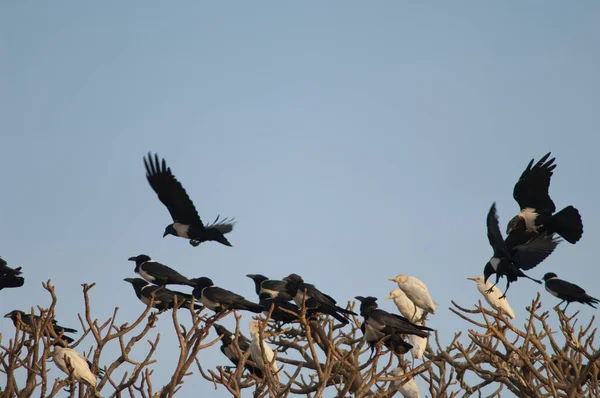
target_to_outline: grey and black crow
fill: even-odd
[[[255,288],[256,292],[259,297],[265,297],[276,298],[280,300],[287,301],[292,300],[292,298],[286,291],[286,282],[279,280],[270,280],[265,276],[258,274],[249,274],[245,276],[250,278],[255,282]]]
[[[498,282],[501,276],[507,276],[507,287],[503,294],[500,298],[504,298],[511,282],[515,282],[520,277],[525,277],[541,284],[541,281],[532,278],[523,273],[522,270],[528,270],[534,268],[551,254],[559,243],[559,240],[554,239],[554,234],[546,234],[538,235],[532,238],[528,242],[512,247],[508,246],[503,238],[499,228],[498,220],[495,203],[493,203],[489,211],[486,219],[488,240],[493,249],[494,255],[487,263],[484,268],[484,283],[486,283],[490,276],[495,273],[496,275],[496,281],[492,287],[487,292],[491,292],[493,288]]]
[[[559,306],[566,301],[567,303],[563,311],[564,313],[571,302],[577,302],[589,305],[594,308],[598,308],[594,305],[600,303],[600,300],[588,295],[584,289],[572,283],[559,279],[555,273],[546,273],[543,278],[545,282],[545,289],[554,296],[562,300],[558,305]]]
[[[240,360],[240,355],[242,355],[250,349],[250,341],[240,333],[237,339],[237,343],[239,351],[235,349],[234,343],[236,339],[236,336],[220,324],[214,324],[213,326],[218,335],[224,336],[221,339],[221,352],[237,367]],[[254,374],[260,378],[264,377],[262,371],[251,362],[247,360],[244,367],[252,374]]]
[[[237,309],[238,310],[247,310],[258,314],[264,310],[263,306],[249,301],[242,296],[221,288],[215,286],[212,280],[206,277],[201,277],[192,280],[195,284],[193,291],[194,297],[202,303],[206,307],[216,312],[220,312]]]
[[[139,278],[126,278],[123,280],[132,284],[136,295],[140,301],[147,305],[149,303],[152,296],[154,293],[154,298],[153,307],[159,310],[159,314],[169,309],[173,309],[175,305],[175,297],[177,297],[178,303],[187,308],[188,309],[193,297],[192,295],[170,290],[165,287],[161,287],[148,282],[146,280]],[[194,309],[200,309],[203,307],[199,304],[194,302]]]
[[[14,288],[23,286],[24,282],[24,278],[20,276],[21,272],[21,267],[13,268],[9,267],[6,261],[0,258],[0,291],[4,288]]]
[[[191,240],[190,244],[195,247],[205,241],[216,241],[227,246],[232,246],[224,235],[232,231],[233,227],[233,220],[225,219],[220,221],[218,216],[212,224],[207,225],[203,224],[194,205],[181,184],[175,177],[167,166],[165,160],[159,161],[158,154],[153,157],[149,152],[148,157],[143,159],[147,173],[147,180],[158,196],[160,201],[166,206],[174,222],[166,227],[163,236],[172,235]]]
[[[344,324],[348,324],[349,320],[342,314],[351,315],[356,315],[356,313],[338,306],[333,298],[319,291],[314,285],[306,283],[298,274],[291,274],[283,279],[286,283],[286,291],[292,298],[298,307],[302,308],[304,300],[306,311],[317,312],[330,315]],[[304,297],[306,290],[306,298]]]
[[[34,328],[42,321],[38,315],[31,315],[19,310],[14,310],[4,316],[6,318],[10,318],[16,328],[24,331],[29,334],[33,334]],[[74,340],[70,337],[63,334],[65,333],[77,333],[77,330],[58,325],[56,320],[53,319],[49,325],[53,330],[57,336],[63,333],[62,339],[71,344]],[[46,336],[53,337],[46,329],[41,333]]]
[[[146,280],[157,285],[162,286],[170,284],[174,284],[192,286],[196,286],[191,280],[169,267],[153,260],[148,256],[144,254],[140,254],[140,255],[128,258],[128,261],[135,261],[136,266],[134,271],[144,278]]]
[[[556,233],[569,242],[574,244],[581,239],[583,232],[583,225],[579,211],[574,206],[568,206],[555,214],[556,207],[549,195],[550,182],[555,166],[555,158],[548,160],[550,153],[546,153],[534,166],[532,159],[514,186],[513,196],[519,205],[521,210],[519,214],[511,219],[507,227],[507,239],[514,246],[524,243],[534,236],[543,233]]]
[[[263,294],[259,302],[264,308],[263,314],[267,315],[271,312],[270,318],[277,322],[288,323],[294,322],[298,320],[298,316],[301,312],[300,308],[293,303],[275,298],[270,298]],[[312,311],[307,309],[307,317],[313,315]],[[271,306],[274,309],[271,311]]]
[[[383,340],[384,345],[389,349],[399,354],[403,354],[407,352],[412,348],[411,344],[405,342],[400,335],[406,334],[410,334],[425,338],[430,334],[426,333],[434,329],[412,323],[407,319],[399,315],[393,314],[378,308],[377,302],[377,298],[370,296],[366,297],[358,296],[355,298],[361,302],[360,309],[360,314],[365,319],[361,327],[365,341],[370,345],[372,353],[376,345]]]

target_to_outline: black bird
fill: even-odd
[[[298,320],[298,316],[286,311],[290,311],[299,315],[301,311],[301,309],[293,303],[275,298],[271,298],[262,293],[259,303],[264,307],[263,314],[268,315],[271,310],[270,318],[277,322],[290,323]],[[308,309],[306,314],[310,316],[314,314]],[[274,310],[271,311],[272,306]]]
[[[250,349],[250,341],[240,333],[237,339],[237,343],[239,350],[239,354],[234,345],[234,340],[236,340],[236,336],[220,324],[214,324],[213,326],[218,334],[222,336],[221,341],[221,352],[237,367],[240,360],[240,353],[242,355]],[[244,367],[252,374],[254,374],[260,378],[264,377],[262,371],[247,360]]]
[[[149,282],[153,283],[160,286],[164,286],[168,284],[174,284],[192,286],[196,284],[186,277],[169,267],[153,260],[148,256],[144,254],[140,254],[140,255],[128,258],[128,261],[133,261],[136,263],[135,272],[137,273]]]
[[[505,297],[511,282],[515,282],[520,277],[525,277],[541,284],[541,281],[532,278],[524,274],[521,270],[528,270],[534,268],[551,254],[560,241],[554,239],[554,234],[545,234],[536,236],[527,242],[513,247],[508,247],[501,234],[498,223],[495,203],[493,203],[487,215],[487,233],[489,242],[493,249],[494,255],[487,263],[484,268],[484,282],[486,282],[492,274],[496,273],[496,280],[494,286],[498,283],[501,276],[507,276],[507,287],[501,299]],[[487,290],[489,294],[492,289]]]
[[[370,345],[372,354],[376,344],[384,339],[383,342],[387,348],[399,354],[403,354],[407,352],[412,348],[411,344],[405,342],[400,335],[405,334],[412,334],[421,337],[428,337],[428,331],[433,331],[433,329],[412,323],[407,319],[399,315],[393,314],[378,308],[377,302],[377,298],[370,296],[366,297],[358,296],[355,298],[361,302],[360,313],[364,320],[361,326],[365,341]]]
[[[287,282],[279,280],[270,280],[265,276],[258,274],[249,274],[245,276],[250,278],[254,281],[256,293],[261,297],[265,295],[271,298],[276,298],[279,300],[288,301],[293,299],[286,291],[285,287]]]
[[[42,321],[38,315],[31,315],[19,310],[14,310],[4,316],[6,318],[10,318],[17,329],[20,329],[29,334],[33,334],[35,325]],[[76,329],[66,328],[57,324],[57,321],[53,319],[48,327],[52,327],[57,336],[61,333],[77,333]],[[70,337],[63,334],[62,339],[71,344],[74,340]],[[45,329],[43,335],[51,337]]]
[[[519,205],[521,210],[519,214],[511,219],[507,227],[508,240],[514,238],[510,236],[514,234],[520,237],[516,244],[525,243],[532,234],[549,233],[556,233],[569,242],[574,244],[581,239],[583,232],[583,225],[579,211],[574,206],[568,206],[557,213],[555,205],[548,193],[551,178],[555,167],[555,158],[549,159],[550,151],[534,165],[532,159],[514,187],[513,196]]]
[[[23,286],[24,282],[24,278],[19,276],[22,272],[21,271],[21,267],[13,268],[9,267],[6,261],[0,258],[0,291],[4,288],[14,288]]]
[[[562,300],[558,305],[559,307],[563,302],[568,301],[563,311],[564,313],[571,302],[577,302],[586,304],[596,309],[597,308],[594,304],[600,303],[600,300],[597,299],[588,295],[584,289],[572,283],[559,279],[555,273],[546,273],[543,278],[545,282],[545,288],[549,293]]]
[[[334,299],[318,290],[314,285],[305,283],[301,276],[295,274],[291,274],[283,279],[286,283],[286,291],[292,298],[298,307],[302,308],[304,300],[306,302],[304,307],[314,313],[318,312],[330,315],[344,324],[348,324],[349,320],[342,314],[351,315],[356,315],[356,313],[337,306]],[[306,289],[306,299],[303,295]]]
[[[175,177],[167,166],[165,160],[160,161],[157,154],[153,157],[149,152],[148,157],[143,159],[147,173],[147,180],[162,202],[168,209],[174,222],[166,227],[163,238],[169,234],[190,240],[190,244],[195,247],[205,241],[216,241],[227,246],[232,246],[224,235],[232,231],[233,227],[232,219],[224,219],[219,222],[218,216],[212,224],[207,225],[203,224],[194,205],[181,184]]]
[[[178,303],[183,303],[183,306],[188,308],[193,296],[180,292],[170,290],[165,287],[161,287],[150,283],[143,279],[139,278],[126,278],[123,280],[132,284],[136,295],[146,306],[150,301],[153,293],[154,297],[153,307],[159,310],[159,314],[169,309],[173,309],[175,305],[175,297],[177,297]],[[200,309],[203,307],[200,304],[194,303],[194,309]]]
[[[258,314],[264,310],[263,306],[249,301],[240,295],[236,294],[232,292],[215,286],[212,280],[206,277],[202,277],[192,280],[195,284],[193,291],[194,297],[200,301],[205,306],[213,311],[218,312],[237,309],[238,310],[247,310]]]

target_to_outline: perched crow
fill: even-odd
[[[543,278],[545,282],[545,288],[549,293],[562,300],[558,305],[559,307],[563,302],[568,301],[563,311],[564,313],[568,306],[571,302],[577,302],[589,305],[594,308],[598,308],[594,304],[600,303],[600,300],[597,299],[588,295],[584,289],[572,283],[559,279],[555,273],[546,273]]]
[[[245,276],[250,278],[254,281],[256,293],[261,297],[265,295],[271,298],[276,298],[279,300],[287,301],[292,300],[292,297],[287,293],[285,287],[287,282],[278,280],[270,280],[265,276],[258,274],[249,274]]]
[[[127,260],[136,262],[135,272],[137,273],[149,282],[153,283],[160,286],[164,286],[168,284],[174,284],[192,286],[196,286],[192,281],[171,268],[155,261],[145,254],[141,254],[135,257],[131,257]]]
[[[514,241],[514,246],[527,242],[534,235],[542,233],[556,233],[572,244],[581,239],[583,232],[583,224],[578,210],[572,206],[568,206],[555,214],[556,208],[548,192],[551,178],[555,167],[554,158],[548,160],[550,154],[549,152],[534,165],[532,159],[514,187],[513,196],[519,205],[521,210],[519,214],[511,219],[507,227],[507,240]]]
[[[218,334],[222,336],[221,341],[221,351],[234,365],[238,366],[240,359],[237,351],[234,346],[234,341],[236,340],[236,336],[220,324],[214,324],[213,326]],[[240,333],[237,339],[237,343],[239,350],[239,354],[243,354],[250,349],[250,341]],[[250,361],[246,361],[245,368],[252,374],[254,374],[260,378],[263,377],[262,371],[257,367],[253,365]]]
[[[487,291],[490,293],[493,287],[498,283],[501,276],[507,276],[507,287],[503,294],[500,298],[505,298],[511,282],[515,282],[520,277],[525,277],[541,284],[541,281],[532,278],[524,274],[521,270],[528,270],[534,268],[551,254],[560,241],[554,239],[554,234],[547,234],[539,235],[533,238],[526,243],[518,245],[512,248],[508,247],[503,238],[499,228],[495,203],[493,203],[487,215],[487,233],[489,242],[493,249],[494,255],[487,263],[484,268],[484,283],[486,283],[490,276],[495,273],[496,275],[496,281],[492,287]]]
[[[0,258],[0,291],[4,288],[14,288],[23,286],[24,282],[24,278],[17,275],[21,275],[21,267],[14,268],[14,269],[8,266],[6,261]]]
[[[377,298],[371,296],[367,297],[358,296],[355,298],[361,302],[360,313],[364,320],[361,330],[363,331],[365,341],[370,345],[372,352],[377,343],[384,339],[383,343],[391,350],[399,354],[403,354],[409,351],[413,346],[405,342],[400,335],[405,334],[412,334],[421,337],[428,337],[427,331],[433,331],[430,328],[412,323],[407,319],[399,315],[389,313],[378,308],[377,302]]]
[[[175,297],[177,296],[178,303],[185,303],[182,305],[189,309],[189,305],[193,298],[191,295],[175,291],[170,290],[165,287],[161,287],[150,283],[143,279],[139,278],[126,278],[123,280],[132,284],[136,295],[146,306],[150,301],[152,294],[154,294],[154,298],[153,307],[159,310],[159,314],[169,309],[173,309],[175,305]],[[198,309],[202,308],[201,304],[194,303],[194,309]]]
[[[191,280],[196,283],[193,292],[195,298],[208,308],[216,312],[220,312],[234,309],[252,311],[250,312],[259,313],[264,310],[263,306],[249,301],[243,297],[230,291],[215,286],[212,280],[206,277],[202,277]]]
[[[298,316],[294,315],[290,313],[283,310],[291,311],[296,314],[300,314],[301,311],[299,307],[294,304],[287,301],[281,300],[277,298],[270,298],[265,295],[261,295],[261,298],[259,302],[264,308],[263,314],[268,315],[273,305],[273,310],[271,314],[270,318],[277,322],[290,323],[298,320]],[[311,311],[307,310],[308,315],[311,315]]]
[[[31,315],[19,310],[14,310],[4,316],[6,318],[10,318],[16,328],[21,330],[32,335],[35,325],[42,321],[38,315]],[[53,319],[49,326],[52,327],[57,336],[61,333],[77,333],[77,330],[63,327],[57,324],[56,320]],[[74,340],[70,337],[63,334],[62,339],[71,344]],[[46,330],[43,331],[43,335],[53,337]]]
[[[225,219],[219,222],[219,216],[211,225],[204,225],[200,218],[194,205],[181,184],[173,175],[165,160],[159,161],[158,154],[153,157],[149,152],[148,157],[143,159],[147,173],[147,178],[149,183],[158,196],[160,201],[167,207],[174,222],[166,227],[163,237],[170,235],[181,237],[190,240],[190,244],[195,247],[205,241],[216,241],[227,246],[232,246],[224,236],[233,230],[233,220]]]
[[[356,315],[356,313],[337,306],[335,300],[329,296],[324,294],[313,285],[305,283],[301,276],[295,274],[291,274],[283,279],[286,283],[286,291],[292,298],[298,307],[301,309],[305,300],[305,308],[312,311],[330,315],[344,324],[349,324],[348,318],[341,314]],[[304,297],[306,289],[306,298]]]

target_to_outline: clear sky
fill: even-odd
[[[585,234],[577,245],[561,244],[550,258],[528,274],[540,278],[549,270],[586,288],[590,294],[600,296],[600,274],[595,249],[600,237],[598,165],[600,90],[600,4],[590,1],[568,3],[555,1],[417,4],[412,2],[176,2],[108,1],[100,3],[21,1],[0,4],[0,132],[1,136],[0,255],[14,266],[22,266],[26,280],[24,288],[0,291],[1,314],[50,302],[40,283],[50,278],[58,291],[57,320],[67,326],[78,326],[76,314],[83,310],[81,283],[97,283],[91,294],[95,316],[105,320],[118,305],[120,322],[132,321],[144,308],[123,278],[135,276],[128,258],[143,252],[191,277],[209,276],[219,285],[254,299],[253,282],[244,275],[257,272],[278,279],[294,271],[343,303],[357,295],[379,296],[382,308],[393,309],[393,303],[383,300],[395,285],[387,279],[403,272],[423,279],[441,308],[428,325],[439,330],[443,343],[467,325],[448,310],[451,299],[469,307],[482,297],[467,277],[479,276],[492,253],[486,237],[485,217],[492,202],[497,202],[502,230],[519,208],[512,198],[512,187],[529,160],[551,151],[558,160],[550,192],[559,209],[573,203],[583,215]],[[161,236],[171,218],[146,181],[142,157],[150,150],[165,158],[207,222],[220,214],[239,221],[229,237],[232,249],[212,242],[193,249],[184,239]],[[176,343],[168,314],[154,330],[162,334],[153,386],[161,386],[174,363]],[[524,279],[510,288],[509,299],[521,323],[531,299],[541,290],[546,310],[558,303],[542,287]],[[200,353],[206,368],[228,363],[216,346]],[[183,393],[213,387],[197,375],[186,379]],[[0,333],[13,336],[12,322],[2,318]],[[581,309],[582,322],[597,312],[574,304],[569,310]],[[223,388],[210,396],[228,396]]]

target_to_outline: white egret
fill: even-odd
[[[57,344],[55,346],[52,354],[54,362],[59,369],[68,375],[70,375],[69,366],[73,371],[73,376],[76,380],[85,382],[93,388],[96,386],[96,377],[91,370],[87,358],[78,352],[70,348],[65,348]]]
[[[411,353],[413,357],[413,359],[420,359],[422,358],[427,346],[427,338],[420,337],[415,335],[409,335],[409,343],[414,347],[411,349]]]
[[[487,283],[484,283],[484,276],[479,276],[474,278],[466,278],[469,280],[473,281],[477,283],[477,288],[484,297],[491,307],[497,310],[502,309],[511,319],[515,319],[516,317],[514,310],[510,306],[506,298],[501,299],[502,293],[499,289],[494,286],[490,294],[486,292],[492,287],[492,283],[488,280]]]
[[[410,377],[408,381],[397,390],[402,394],[403,397],[408,398],[420,398],[420,391],[418,386],[414,378]],[[391,371],[392,376],[399,376],[404,375],[404,371],[400,366]],[[401,381],[393,381],[390,386],[396,386],[402,383],[405,379]]]
[[[271,366],[271,372],[275,378],[279,379],[278,367],[276,363],[273,359],[275,355],[273,351],[264,341],[260,339],[259,332],[259,321],[251,321],[249,324],[250,333],[252,339],[250,343],[250,355],[253,362],[265,373],[266,366]]]
[[[398,309],[401,314],[412,322],[414,322],[422,317],[422,310],[415,305],[406,295],[401,289],[397,288],[392,290],[391,290],[389,295],[385,300],[393,299],[394,302]]]
[[[425,284],[417,278],[401,274],[394,278],[388,280],[396,282],[410,300],[418,307],[427,312],[434,313],[438,305],[431,297]]]

